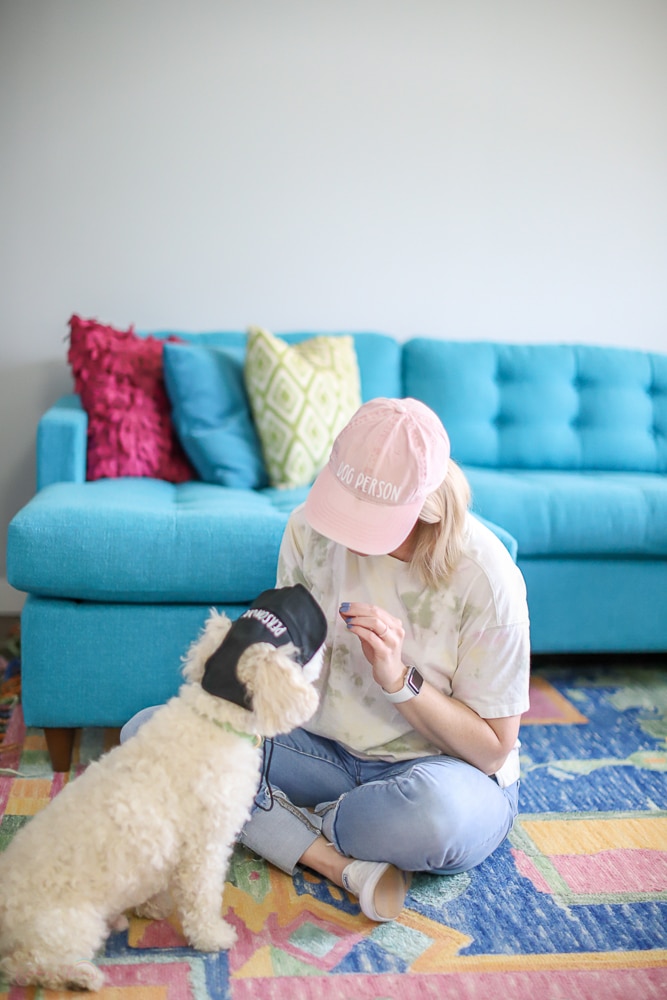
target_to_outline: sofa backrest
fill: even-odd
[[[349,335],[353,336],[360,374],[362,398],[364,402],[377,396],[402,396],[401,345],[391,336],[374,332],[333,333],[325,331],[279,333],[280,337],[289,343],[297,343],[314,336],[338,336]],[[190,333],[178,331],[158,331],[150,334],[162,338],[176,336],[184,340],[210,347],[222,348],[236,358],[241,366],[245,356],[247,333],[233,331],[198,333]]]
[[[570,345],[512,345],[503,343],[446,341],[416,338],[403,345],[403,394],[418,397],[437,412],[450,434],[453,458],[466,465],[501,468],[667,472],[667,355],[616,348]]]

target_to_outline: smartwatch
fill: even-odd
[[[423,684],[423,677],[415,667],[408,667],[402,688],[396,692],[390,693],[382,689],[387,700],[393,703],[401,703],[416,697],[419,693]]]

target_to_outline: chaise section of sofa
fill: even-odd
[[[643,352],[561,345],[517,345],[414,339],[402,344],[387,335],[354,333],[364,401],[375,396],[417,396],[438,412],[450,434],[453,456],[463,467],[473,487],[473,511],[488,522],[513,553],[527,580],[533,650],[537,652],[667,650],[667,357]],[[81,726],[120,726],[140,708],[166,700],[178,688],[181,658],[214,605],[236,618],[260,591],[274,584],[279,543],[289,514],[308,489],[240,489],[197,480],[175,484],[152,478],[86,479],[87,416],[76,395],[61,400],[44,415],[37,430],[38,493],[12,520],[8,535],[8,579],[28,594],[22,619],[23,695],[26,722],[45,727],[55,769],[68,769],[74,730]],[[245,337],[241,333],[178,335],[189,343],[225,347],[241,364]],[[296,333],[285,338],[294,343],[310,335]]]
[[[118,727],[143,706],[162,702],[177,691],[182,657],[203,625],[212,606],[236,618],[261,591],[274,585],[279,545],[290,511],[306,497],[307,487],[240,489],[197,480],[175,484],[146,476],[88,480],[86,468],[88,417],[76,394],[59,400],[41,419],[37,432],[37,494],[13,519],[8,531],[8,577],[14,587],[28,593],[22,617],[23,708],[27,724],[45,728],[55,770],[68,769],[74,731],[83,725]],[[378,395],[401,395],[400,345],[390,336],[361,332],[353,335],[363,401]],[[226,373],[239,391],[247,335],[245,333],[177,334],[181,341],[226,362]],[[296,344],[312,335],[297,332],[283,337],[288,344]]]

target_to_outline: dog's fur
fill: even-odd
[[[185,656],[184,683],[178,695],[156,712],[131,739],[94,762],[18,833],[0,859],[0,968],[12,981],[54,988],[100,989],[105,977],[91,961],[126,910],[139,909],[143,916],[166,917],[174,904],[189,943],[195,948],[207,952],[228,948],[235,942],[235,929],[221,917],[223,887],[232,846],[249,814],[259,784],[262,759],[259,739],[253,742],[238,733],[270,737],[306,722],[316,710],[318,698],[303,669],[293,660],[294,647],[258,643],[249,647],[238,661],[237,674],[252,696],[251,711],[206,693],[200,684],[206,662],[221,643],[231,624],[225,616],[212,611],[203,632]]]

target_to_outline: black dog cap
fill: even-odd
[[[246,708],[250,708],[250,699],[245,687],[237,678],[236,669],[239,658],[251,645],[264,642],[278,647],[292,643],[296,649],[295,659],[302,667],[309,661],[325,641],[327,630],[327,622],[321,607],[302,584],[273,589],[262,592],[244,613],[233,622],[224,640],[206,663],[202,686],[208,693]]]

